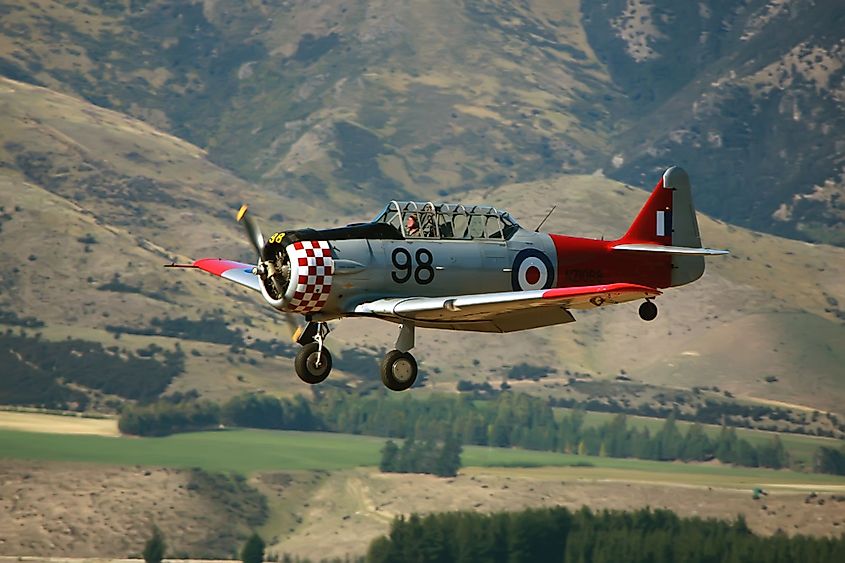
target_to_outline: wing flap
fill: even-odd
[[[425,297],[391,298],[378,300],[358,305],[353,312],[358,314],[391,317],[396,318],[446,323],[491,320],[518,312],[549,308],[564,309],[586,309],[657,296],[662,292],[653,288],[636,284],[619,283],[613,284],[539,290],[463,295],[431,298]]]
[[[203,258],[193,262],[192,266],[217,276],[239,284],[255,291],[260,291],[260,281],[257,275],[253,273],[254,266],[252,265],[229,260],[210,258]]]

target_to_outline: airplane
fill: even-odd
[[[403,391],[415,384],[419,366],[410,351],[415,346],[415,328],[504,333],[574,322],[573,310],[583,310],[642,300],[638,316],[647,322],[657,318],[655,300],[664,289],[692,283],[704,274],[704,256],[729,254],[728,250],[703,249],[692,199],[689,175],[677,165],[666,170],[627,232],[620,239],[609,241],[552,234],[524,229],[509,213],[491,206],[393,200],[370,222],[319,230],[307,228],[275,233],[266,240],[245,205],[237,213],[259,258],[256,266],[212,257],[170,266],[200,269],[258,292],[271,307],[284,313],[304,316],[306,325],[295,330],[293,340],[301,346],[293,362],[299,379],[312,385],[324,381],[332,370],[332,356],[324,342],[330,331],[328,321],[349,317],[371,317],[399,324],[399,333],[394,349],[385,355],[380,366],[382,383],[390,390]]]

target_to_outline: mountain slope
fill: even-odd
[[[371,218],[385,201],[409,192],[424,197],[492,203],[512,210],[529,227],[539,221],[548,201],[562,204],[545,226],[557,232],[608,237],[622,233],[647,194],[596,175],[559,175],[603,163],[613,143],[630,144],[649,122],[623,106],[633,102],[616,89],[617,63],[602,65],[588,44],[576,2],[388,4],[228,3],[132,4],[127,8],[82,2],[72,5],[45,1],[3,8],[2,72],[52,88],[0,78],[0,260],[0,318],[5,326],[23,327],[26,339],[62,343],[71,338],[102,346],[84,349],[113,363],[152,354],[151,363],[167,361],[152,345],[180,355],[180,373],[168,384],[167,392],[198,390],[212,399],[243,391],[304,392],[294,376],[283,324],[254,295],[194,272],[163,270],[162,263],[204,256],[254,259],[231,213],[248,200],[266,228],[335,225]],[[497,384],[517,365],[555,366],[558,375],[549,381],[513,383],[536,393],[562,392],[566,370],[611,378],[623,370],[640,380],[683,387],[713,384],[740,395],[841,410],[843,319],[843,250],[785,240],[702,218],[705,243],[732,249],[733,257],[711,260],[707,276],[696,285],[667,292],[655,323],[641,324],[632,305],[580,315],[578,324],[502,337],[420,331],[418,354],[429,388],[452,391],[460,378]],[[394,325],[349,319],[331,335],[339,371],[331,382],[377,386],[377,356],[396,339]],[[729,199],[700,163],[721,153],[690,153],[686,160],[643,150],[662,166],[677,162],[691,170],[699,208]],[[661,115],[695,88],[695,80],[642,103],[643,115]],[[95,388],[95,407],[128,397]],[[654,161],[643,169],[642,188],[655,184]],[[825,140],[840,131],[835,118]],[[516,183],[510,181],[544,177],[553,180]],[[766,207],[767,190],[754,196]]]
[[[177,352],[180,339],[116,334],[126,329],[157,333],[155,322],[186,318],[197,341],[183,353],[184,375],[196,375],[205,391],[226,388],[225,394],[265,386],[282,364],[292,374],[288,361],[256,352],[249,362],[229,349],[247,338],[270,344],[285,333],[275,326],[281,321],[244,292],[189,272],[166,270],[161,265],[177,260],[220,255],[252,261],[253,254],[233,218],[240,201],[253,202],[260,218],[262,209],[293,211],[307,218],[315,213],[305,202],[293,206],[290,198],[263,193],[208,162],[202,150],[129,117],[47,89],[0,78],[0,107],[5,118],[0,140],[3,167],[0,182],[0,255],[4,267],[0,275],[0,311],[4,324],[24,328],[31,349],[39,332],[48,351],[55,349],[55,364],[67,364],[59,345],[67,339],[79,339],[70,357],[89,354],[84,364],[112,366],[154,346]],[[97,406],[120,397],[100,396],[93,401]],[[202,375],[213,369],[217,379],[203,382]],[[149,369],[157,369],[161,354],[155,353]],[[178,378],[172,390],[187,390],[198,385],[181,386]],[[18,354],[17,362],[29,362]]]
[[[612,308],[593,316],[582,314],[570,334],[560,333],[554,340],[562,363],[581,357],[587,367],[613,376],[623,369],[639,380],[684,387],[715,385],[745,395],[754,395],[801,403],[834,405],[845,384],[842,369],[845,314],[838,308],[845,298],[845,253],[840,249],[762,235],[699,216],[702,238],[707,246],[731,249],[731,256],[708,258],[706,275],[693,285],[669,290],[660,299],[661,315],[652,323],[640,323],[633,306]],[[542,211],[535,202],[557,202],[559,207],[545,225],[551,231],[610,238],[621,235],[644,200],[645,194],[602,178],[584,176],[503,188],[486,195],[485,199],[513,210],[518,216],[537,217]],[[694,199],[706,191],[692,177]],[[779,377],[777,384],[766,383],[765,376]],[[579,346],[574,339],[586,341],[587,346]],[[831,392],[830,402],[820,398]]]
[[[708,192],[698,199],[702,210],[743,226],[812,241],[845,243],[843,201],[843,77],[845,73],[845,13],[837,0],[724,0],[703,4],[656,0],[480,2],[476,0],[321,2],[268,0],[241,2],[134,2],[126,3],[36,1],[4,5],[0,31],[0,74],[75,95],[138,118],[207,150],[210,160],[274,193],[301,194],[357,214],[386,198],[412,194],[429,199],[478,187],[534,180],[566,173],[589,173],[601,168],[618,180],[642,184],[668,161],[682,161]]]
[[[845,162],[840,141],[845,125],[845,11],[837,0],[722,1],[703,4],[673,2],[669,0],[620,0],[585,4],[585,25],[590,41],[630,103],[616,105],[619,126],[610,140],[612,148],[603,165],[615,179],[640,183],[664,165],[667,159],[685,162],[699,183],[713,188],[698,199],[702,210],[734,223],[805,240],[845,243],[845,210],[843,206]]]
[[[329,226],[370,215],[325,217],[325,210],[299,200],[263,193],[207,162],[199,149],[130,118],[42,88],[6,81],[0,87],[0,106],[9,118],[2,144],[6,151],[0,194],[3,273],[0,309],[19,319],[33,317],[47,324],[39,329],[47,340],[61,341],[70,336],[123,347],[125,355],[154,344],[172,350],[178,342],[185,351],[184,370],[168,388],[175,392],[196,388],[213,398],[257,388],[299,393],[305,389],[294,377],[282,323],[255,295],[194,272],[164,270],[162,263],[208,255],[252,260],[251,251],[230,215],[241,198],[259,203],[255,210],[270,214],[280,209],[286,218],[261,219],[267,229],[277,226]],[[417,353],[431,388],[452,390],[458,379],[501,381],[515,365],[526,364],[612,377],[624,369],[638,380],[683,387],[717,385],[734,393],[834,409],[841,407],[843,321],[845,250],[762,235],[701,217],[705,244],[732,249],[731,257],[710,259],[704,279],[689,287],[671,290],[660,299],[661,313],[654,323],[641,323],[633,305],[578,315],[577,324],[504,336],[420,331]],[[646,197],[647,193],[597,176],[563,176],[556,179],[468,193],[466,201],[487,202],[510,210],[528,226],[540,221],[548,201],[560,204],[545,226],[552,231],[578,235],[614,237],[623,232]],[[332,380],[356,383],[375,380],[376,355],[396,338],[393,324],[349,319],[338,324],[332,338],[340,371]],[[114,330],[160,334],[163,326],[182,327],[161,336],[123,334],[118,342]],[[693,177],[696,199],[707,192]],[[166,323],[182,317],[195,324],[171,325]],[[550,384],[514,383],[528,390]]]
[[[496,386],[514,365],[555,366],[558,374],[539,381],[543,395],[565,393],[565,370],[611,378],[623,372],[638,381],[685,388],[715,386],[741,396],[764,398],[837,410],[845,387],[844,353],[845,322],[845,251],[835,247],[798,242],[734,227],[699,215],[702,237],[706,246],[731,249],[731,256],[709,258],[704,278],[689,286],[671,289],[658,299],[660,314],[656,320],[646,324],[638,318],[635,304],[576,314],[578,323],[502,336],[452,335],[433,331],[420,331],[417,353],[426,368],[443,367],[444,374],[432,377],[432,386],[447,380],[484,376]],[[580,236],[614,238],[623,234],[647,196],[644,191],[625,186],[599,176],[564,176],[553,180],[512,185],[468,194],[466,202],[485,202],[510,211],[528,228],[540,222],[550,204],[558,205],[543,230]],[[346,321],[336,333],[364,347],[375,336],[352,336],[362,321]],[[511,381],[515,388],[525,390],[539,384]],[[391,340],[395,329],[389,328],[376,339]],[[705,191],[692,177],[695,199]],[[778,379],[770,384],[765,377]]]
[[[512,4],[504,2],[379,2],[349,3],[333,0],[316,7],[310,2],[180,3],[150,2],[122,8],[83,1],[73,7],[50,1],[6,8],[0,52],[7,75],[75,94],[142,119],[209,150],[210,159],[271,190],[299,191],[326,199],[351,211],[364,199],[408,192],[431,195],[437,191],[577,169],[603,149],[603,131],[608,128],[606,113],[594,107],[593,97],[611,84],[586,43],[577,2]]]

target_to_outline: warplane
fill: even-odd
[[[308,384],[324,382],[332,370],[332,356],[326,345],[330,321],[350,317],[371,317],[399,324],[399,334],[393,349],[384,356],[380,368],[382,382],[389,390],[400,391],[410,388],[417,379],[418,365],[410,351],[415,345],[415,328],[504,333],[575,322],[572,312],[640,300],[639,317],[650,322],[659,314],[654,301],[663,289],[689,284],[704,275],[704,256],[725,254],[729,251],[702,248],[688,174],[678,166],[666,170],[623,238],[610,241],[551,234],[523,228],[509,213],[491,206],[411,201],[392,201],[370,222],[326,229],[300,229],[274,233],[266,240],[244,204],[237,215],[258,255],[256,266],[217,258],[202,258],[190,264],[169,264],[173,267],[197,268],[259,292],[271,307],[289,315],[301,315],[307,323],[297,328],[293,338],[301,346],[294,360],[296,374]]]

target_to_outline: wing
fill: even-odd
[[[658,289],[635,284],[617,283],[613,284],[563,288],[440,297],[435,298],[419,297],[381,299],[359,305],[354,309],[355,314],[392,318],[398,320],[413,320],[417,326],[423,327],[492,332],[508,332],[575,321],[568,309],[587,309],[641,299],[655,297],[661,293]]]
[[[183,266],[177,265],[172,265],[172,267],[188,267],[197,268],[229,280],[256,291],[260,291],[260,279],[252,272],[255,266],[234,261],[219,259],[205,258],[194,261],[192,264]]]

